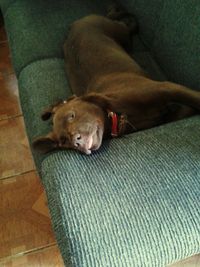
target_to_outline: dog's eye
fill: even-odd
[[[67,119],[69,122],[73,120],[75,117],[75,113],[76,112],[72,111],[71,112],[67,114]]]

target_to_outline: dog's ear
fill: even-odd
[[[52,117],[53,111],[53,107],[52,106],[47,108],[42,112],[41,116],[42,120],[46,121],[46,120],[50,119],[51,115]]]
[[[59,147],[58,142],[55,137],[53,133],[51,131],[48,135],[44,136],[38,137],[33,141],[32,145],[33,149],[41,153],[46,153],[51,151]]]
[[[50,118],[56,111],[59,107],[63,105],[76,98],[76,95],[74,95],[70,96],[67,100],[60,100],[58,101],[54,104],[44,110],[41,115],[42,120],[46,121],[46,120],[50,119]]]
[[[68,97],[66,102],[68,102],[78,97],[74,94],[72,95],[69,97]]]
[[[46,120],[50,119],[51,116],[56,112],[57,108],[65,103],[66,103],[66,101],[60,100],[58,101],[54,104],[44,110],[41,115],[42,120],[46,121]]]

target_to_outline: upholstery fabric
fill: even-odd
[[[200,90],[200,77],[199,73],[200,59],[200,33],[199,29],[200,23],[200,3],[198,0],[188,1],[183,1],[175,0],[173,1],[164,1],[164,6],[160,16],[160,18],[155,35],[154,41],[152,45],[153,54],[169,79],[185,85],[197,90]]]
[[[33,61],[53,57],[63,58],[63,54],[62,49],[64,41],[66,37],[69,26],[74,20],[91,13],[100,13],[105,14],[105,5],[104,1],[98,2],[100,1],[60,0],[55,1],[51,0],[47,1],[39,0],[30,1],[24,0],[18,0],[9,5],[5,14],[5,23],[8,30],[8,34],[9,41],[12,51],[13,64],[18,75],[22,69]]]
[[[20,96],[20,100],[22,104],[22,108],[28,136],[31,144],[35,137],[46,134],[50,131],[51,127],[51,122],[49,121],[45,122],[41,120],[41,114],[44,109],[52,104],[57,102],[61,99],[65,99],[71,94],[68,85],[65,72],[64,65],[64,59],[52,58],[50,59],[36,61],[24,68],[20,74],[18,82],[20,90],[19,92]],[[41,160],[47,155],[42,155],[33,151],[33,155],[37,166],[39,171]]]
[[[121,5],[127,10],[135,15],[137,19],[139,26],[139,31],[145,45],[150,48],[154,39],[155,32],[159,24],[160,15],[165,1],[161,0],[151,0],[151,3],[146,0],[118,0],[117,2]]]
[[[200,197],[199,170],[200,166],[199,139],[200,124],[199,117],[196,117],[138,133],[129,135],[120,139],[105,143],[100,151],[88,157],[74,152],[66,152],[56,153],[46,158],[42,164],[42,177],[47,190],[51,212],[54,222],[55,233],[67,266],[70,261],[73,266],[83,267],[94,266],[102,267],[106,266],[115,267],[151,267],[156,266],[163,267],[170,263],[194,254],[200,252],[200,212],[199,205]]]
[[[0,6],[1,10],[4,14],[4,18],[5,17],[7,10],[11,4],[15,2],[15,0],[1,0]]]
[[[54,229],[66,266],[81,267],[146,267],[160,267],[200,252],[200,222],[199,202],[200,198],[199,171],[200,158],[199,149],[200,144],[199,133],[200,127],[199,116],[136,133],[105,143],[99,151],[90,156],[82,155],[74,151],[61,151],[42,156],[34,153],[34,158],[46,191]],[[50,122],[41,122],[40,115],[42,110],[60,98],[64,99],[71,94],[65,74],[62,47],[70,22],[90,13],[104,14],[109,1],[51,0],[0,0],[0,4],[4,17],[15,70],[18,77],[20,97],[28,136],[31,143],[33,137],[47,133],[51,127]],[[139,24],[139,35],[133,38],[134,56],[137,60],[155,79],[163,80],[167,78],[188,85],[195,89],[200,89],[199,72],[200,64],[199,37],[199,14],[200,3],[194,0],[190,5],[188,1],[154,0],[150,1],[144,0],[124,0],[122,4],[137,17]]]
[[[200,55],[200,34],[199,30],[200,20],[200,3],[198,0],[188,1],[182,1],[176,0],[172,1],[156,0],[149,2],[145,0],[138,0],[132,1],[128,0],[118,1],[118,2],[125,6],[127,10],[131,10],[136,16],[138,20],[140,35],[145,44],[149,49],[154,57],[165,73],[169,80],[183,84],[197,90],[200,90],[200,77],[199,73]]]

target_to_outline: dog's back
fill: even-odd
[[[93,87],[94,82],[98,84],[98,80],[106,76],[114,73],[118,75],[122,73],[132,73],[145,75],[144,73],[137,63],[130,57],[126,51],[126,47],[129,47],[130,37],[130,30],[123,22],[113,21],[107,18],[95,15],[90,15],[73,23],[70,30],[68,37],[64,45],[64,49],[67,73],[71,88],[74,93],[81,96],[82,94],[97,90],[97,89]]]

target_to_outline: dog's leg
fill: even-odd
[[[125,50],[130,51],[131,43],[131,32],[128,26],[123,22],[118,20],[114,20],[104,17],[102,17],[94,15],[91,15],[87,17],[86,16],[85,21],[87,21],[88,25],[91,26],[93,25],[93,27],[99,29],[101,28],[104,32],[104,34],[108,36],[109,38],[113,39],[116,43],[117,44],[121,45]]]
[[[161,103],[161,105],[163,105],[165,111],[162,117],[163,122],[165,123],[182,119],[191,116],[195,114],[200,113],[200,92],[195,91],[188,88],[184,86],[170,82],[161,82],[159,86],[157,88],[157,93],[154,100],[159,101],[156,103]]]
[[[141,83],[139,87],[137,87],[141,89],[135,91],[131,99],[131,89],[130,91],[130,95],[126,94],[126,99],[132,100],[132,106],[133,108],[132,113],[137,115],[137,122],[133,116],[132,120],[133,124],[135,125],[137,129],[145,129],[159,124],[173,121],[181,119],[200,113],[200,92],[195,91],[188,88],[184,86],[170,82],[158,82],[148,81],[148,83]]]
[[[188,88],[184,86],[170,82],[162,82],[161,85],[161,90],[164,89],[163,91],[167,98],[169,102],[174,103],[176,103],[188,106],[200,111],[200,92],[195,91]]]
[[[162,119],[164,124],[165,123],[166,123],[179,120],[185,118],[189,117],[193,115],[197,114],[197,110],[191,107],[183,105],[177,104],[170,104],[166,110],[166,113],[164,113]]]
[[[131,34],[133,34],[137,32],[138,30],[138,24],[133,14],[130,13],[126,11],[123,7],[123,6],[115,4],[113,4],[108,7],[107,17],[112,20],[119,21],[123,23],[128,27]]]

